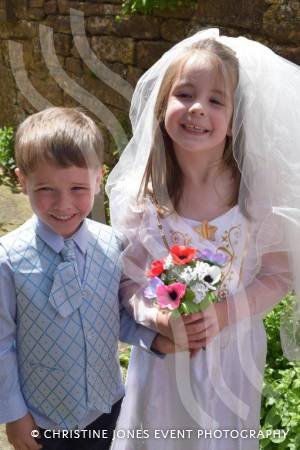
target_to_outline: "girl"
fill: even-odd
[[[108,181],[112,224],[125,235],[124,267],[128,278],[122,288],[123,299],[137,321],[158,330],[180,346],[187,340],[192,356],[186,351],[158,359],[137,348],[133,348],[127,380],[127,392],[123,405],[114,450],[126,449],[257,450],[262,380],[266,354],[266,335],[261,319],[289,290],[293,272],[299,264],[300,181],[296,155],[296,142],[298,137],[299,109],[290,108],[300,87],[300,69],[277,56],[264,46],[246,39],[219,37],[218,30],[213,29],[199,33],[181,42],[163,56],[139,81],[132,101],[131,114],[133,137]],[[159,311],[142,293],[147,283],[145,271],[151,260],[165,257],[173,244],[192,245],[200,250],[206,248],[227,254],[229,263],[224,267],[218,303],[209,307],[206,311],[175,320]],[[284,81],[285,93],[278,95]]]

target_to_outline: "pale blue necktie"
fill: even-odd
[[[58,312],[62,317],[67,317],[77,309],[81,304],[83,299],[82,296],[80,279],[77,266],[75,251],[75,244],[72,238],[64,241],[64,247],[61,252],[63,260],[57,267],[54,273],[54,278],[53,283],[49,297],[49,300],[51,304]]]

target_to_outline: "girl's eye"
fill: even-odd
[[[176,94],[176,97],[181,98],[185,98],[183,99],[188,98],[186,99],[192,98],[192,95],[189,93],[184,92],[180,92]]]
[[[211,98],[210,102],[217,105],[223,106],[224,103],[219,99],[215,98]]]
[[[79,186],[72,187],[72,190],[75,191],[83,191],[87,189],[86,187],[80,186]]]

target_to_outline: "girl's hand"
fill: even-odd
[[[159,311],[157,314],[156,324],[157,322],[157,328],[160,334],[166,337],[171,341],[177,345],[181,349],[188,350],[189,347],[188,338],[184,321],[183,322],[182,316],[175,318],[173,317],[171,312],[167,311]]]
[[[226,301],[214,304],[211,304],[205,311],[189,315],[183,316],[183,321],[185,325],[190,350],[194,356],[194,350],[205,347],[224,327],[228,325],[228,315],[227,302]]]
[[[30,413],[28,413],[22,418],[12,422],[6,424],[6,431],[8,440],[11,445],[17,450],[38,450],[42,448],[42,445],[37,442],[34,437],[31,436],[31,431],[39,429]]]

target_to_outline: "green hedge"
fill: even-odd
[[[193,7],[197,4],[197,0],[124,0],[122,4],[122,14],[126,16],[138,13],[149,15],[153,14],[155,11],[175,9],[182,6]]]
[[[260,448],[266,450],[281,450],[285,449],[292,450],[300,450],[300,362],[290,362],[283,356],[281,347],[279,330],[280,326],[280,316],[288,309],[292,299],[291,295],[283,300],[264,320],[267,333],[268,345],[268,349],[267,362],[265,370],[263,396],[261,412],[261,424],[262,430],[276,430],[281,429],[287,432],[287,437],[262,439]]]
[[[14,180],[15,178],[14,170],[16,166],[14,158],[14,129],[11,127],[4,127],[0,129],[0,167],[4,176],[8,176]]]

